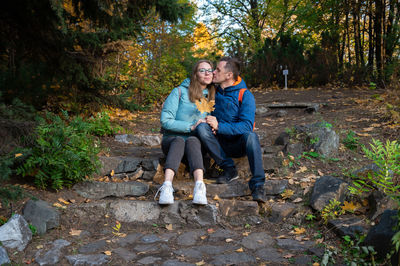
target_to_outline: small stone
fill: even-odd
[[[189,231],[184,233],[177,238],[177,244],[183,246],[190,246],[195,244],[200,236],[205,233],[203,232],[205,231],[196,230],[194,231]]]
[[[271,236],[264,232],[261,232],[257,233],[253,233],[248,236],[244,238],[243,238],[241,242],[244,247],[253,250],[268,246],[273,246],[275,242],[275,241]]]
[[[229,200],[225,200],[221,199],[220,201],[219,199],[219,210],[222,215],[230,217],[234,216],[243,215],[258,215],[259,209],[257,202],[253,201],[245,201]]]
[[[32,238],[32,233],[26,221],[22,216],[18,214],[14,214],[8,221],[8,222],[0,227],[0,241],[4,247],[11,248],[15,248],[19,251],[23,251]]]
[[[197,248],[184,248],[186,249],[181,249],[174,251],[175,254],[186,257],[191,258],[197,259],[201,259],[202,257],[202,253],[197,250]]]
[[[169,260],[165,261],[162,265],[163,266],[195,266],[196,264],[189,263],[185,262],[182,262],[178,260]]]
[[[82,265],[86,265],[93,266],[105,264],[109,262],[109,256],[108,256],[104,254],[98,254],[90,255],[79,254],[75,255],[70,255],[66,256],[67,259],[69,263],[75,266]]]
[[[106,241],[104,240],[100,240],[95,242],[87,244],[79,248],[78,251],[81,253],[93,253],[100,250],[101,249],[105,248],[107,245]]]
[[[153,243],[161,241],[161,239],[157,236],[153,234],[149,235],[146,235],[141,238],[141,241],[145,243]]]
[[[106,182],[87,181],[89,182],[82,182],[75,185],[73,189],[77,191],[77,193],[86,198],[93,199],[100,199],[111,196],[119,197],[132,196],[140,196],[144,195],[148,192],[149,188],[147,184],[135,181],[121,182],[120,183],[114,182],[110,182],[104,183]]]
[[[11,262],[10,261],[10,260],[8,256],[7,252],[4,248],[0,246],[0,265],[6,264]]]
[[[34,226],[37,230],[37,234],[44,234],[48,230],[57,227],[59,224],[59,213],[54,207],[50,206],[47,202],[40,200],[35,201],[30,199],[25,205],[23,209],[23,215],[26,221]]]
[[[125,222],[147,222],[156,220],[159,218],[161,210],[159,205],[155,202],[139,201],[135,201],[122,200],[115,202],[111,203],[110,208],[112,212],[118,221]]]
[[[138,256],[134,253],[124,248],[120,247],[112,251],[127,262],[131,261],[137,257]]]
[[[281,253],[276,250],[275,248],[271,247],[267,247],[257,250],[256,255],[256,256],[260,258],[266,262],[271,263],[276,263],[283,264],[287,262],[287,260],[283,258]]]
[[[213,261],[209,264],[214,265],[253,265],[256,261],[256,259],[252,256],[246,253],[242,252],[239,253],[223,254],[215,256]]]
[[[149,257],[145,257],[137,261],[138,263],[146,265],[153,264],[158,261],[162,259],[158,257],[148,256]]]
[[[41,257],[40,254],[41,253],[39,250],[35,257],[35,261],[41,266],[46,265],[57,265],[62,255],[61,249],[64,247],[69,246],[71,243],[67,241],[62,239],[57,240],[53,242],[53,247],[43,255]]]
[[[296,240],[290,239],[277,239],[277,245],[282,248],[294,251],[298,251],[300,252],[305,251],[312,247],[315,243],[312,241],[303,241],[301,242]]]

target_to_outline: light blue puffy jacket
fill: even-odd
[[[175,87],[165,101],[163,108],[161,112],[161,117],[160,121],[164,137],[173,135],[177,136],[181,136],[185,138],[191,135],[191,126],[195,124],[199,119],[204,118],[209,114],[207,113],[200,113],[197,108],[195,104],[189,100],[189,89],[190,79],[185,79],[176,89]],[[208,89],[202,91],[205,98],[208,94]],[[181,93],[179,96],[179,89],[180,88]]]

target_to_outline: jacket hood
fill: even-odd
[[[188,78],[187,78],[178,86],[180,87],[189,88],[190,83],[190,79]]]
[[[239,90],[243,88],[247,88],[247,87],[245,83],[240,76],[239,76],[236,82],[232,85],[228,87],[226,87],[223,91],[227,92],[228,91],[232,91]],[[218,89],[222,90],[223,89],[219,86],[218,85]]]

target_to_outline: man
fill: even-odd
[[[265,178],[260,144],[257,134],[253,132],[255,116],[255,100],[253,95],[250,91],[246,89],[246,83],[239,77],[240,63],[235,59],[224,56],[218,63],[214,73],[213,82],[218,84],[215,99],[215,109],[212,113],[212,116],[207,116],[206,122],[199,125],[195,131],[209,154],[223,171],[221,175],[217,178],[217,183],[228,183],[238,178],[238,174],[234,162],[230,157],[240,157],[247,155],[252,175],[249,185],[252,194],[253,200],[260,202],[265,202],[265,192],[264,188]],[[241,102],[238,95],[242,93]]]

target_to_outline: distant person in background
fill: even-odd
[[[224,56],[218,63],[213,75],[213,82],[217,84],[215,99],[215,109],[210,116],[206,116],[206,123],[202,123],[197,126],[196,133],[209,154],[223,171],[217,180],[219,184],[228,183],[238,178],[238,174],[234,162],[230,157],[241,157],[247,155],[252,175],[252,177],[249,182],[249,187],[252,193],[253,200],[260,202],[265,202],[265,192],[264,188],[265,178],[260,144],[257,134],[253,132],[256,106],[254,96],[247,88],[245,83],[239,75],[240,67],[240,63],[235,59]]]
[[[206,191],[206,187],[203,181],[204,169],[201,143],[199,139],[193,135],[196,128],[201,122],[205,122],[205,116],[209,113],[200,113],[194,102],[204,97],[209,100],[213,100],[215,96],[215,89],[212,84],[213,74],[213,66],[210,60],[200,60],[194,65],[191,78],[183,81],[181,85],[173,89],[164,104],[161,113],[161,124],[163,135],[161,146],[163,152],[166,156],[165,171],[165,180],[156,195],[160,192],[159,204],[173,204],[174,202],[172,181],[174,176],[177,172],[182,159],[185,157],[195,181],[195,185],[193,195],[193,203],[203,205],[207,205]]]

